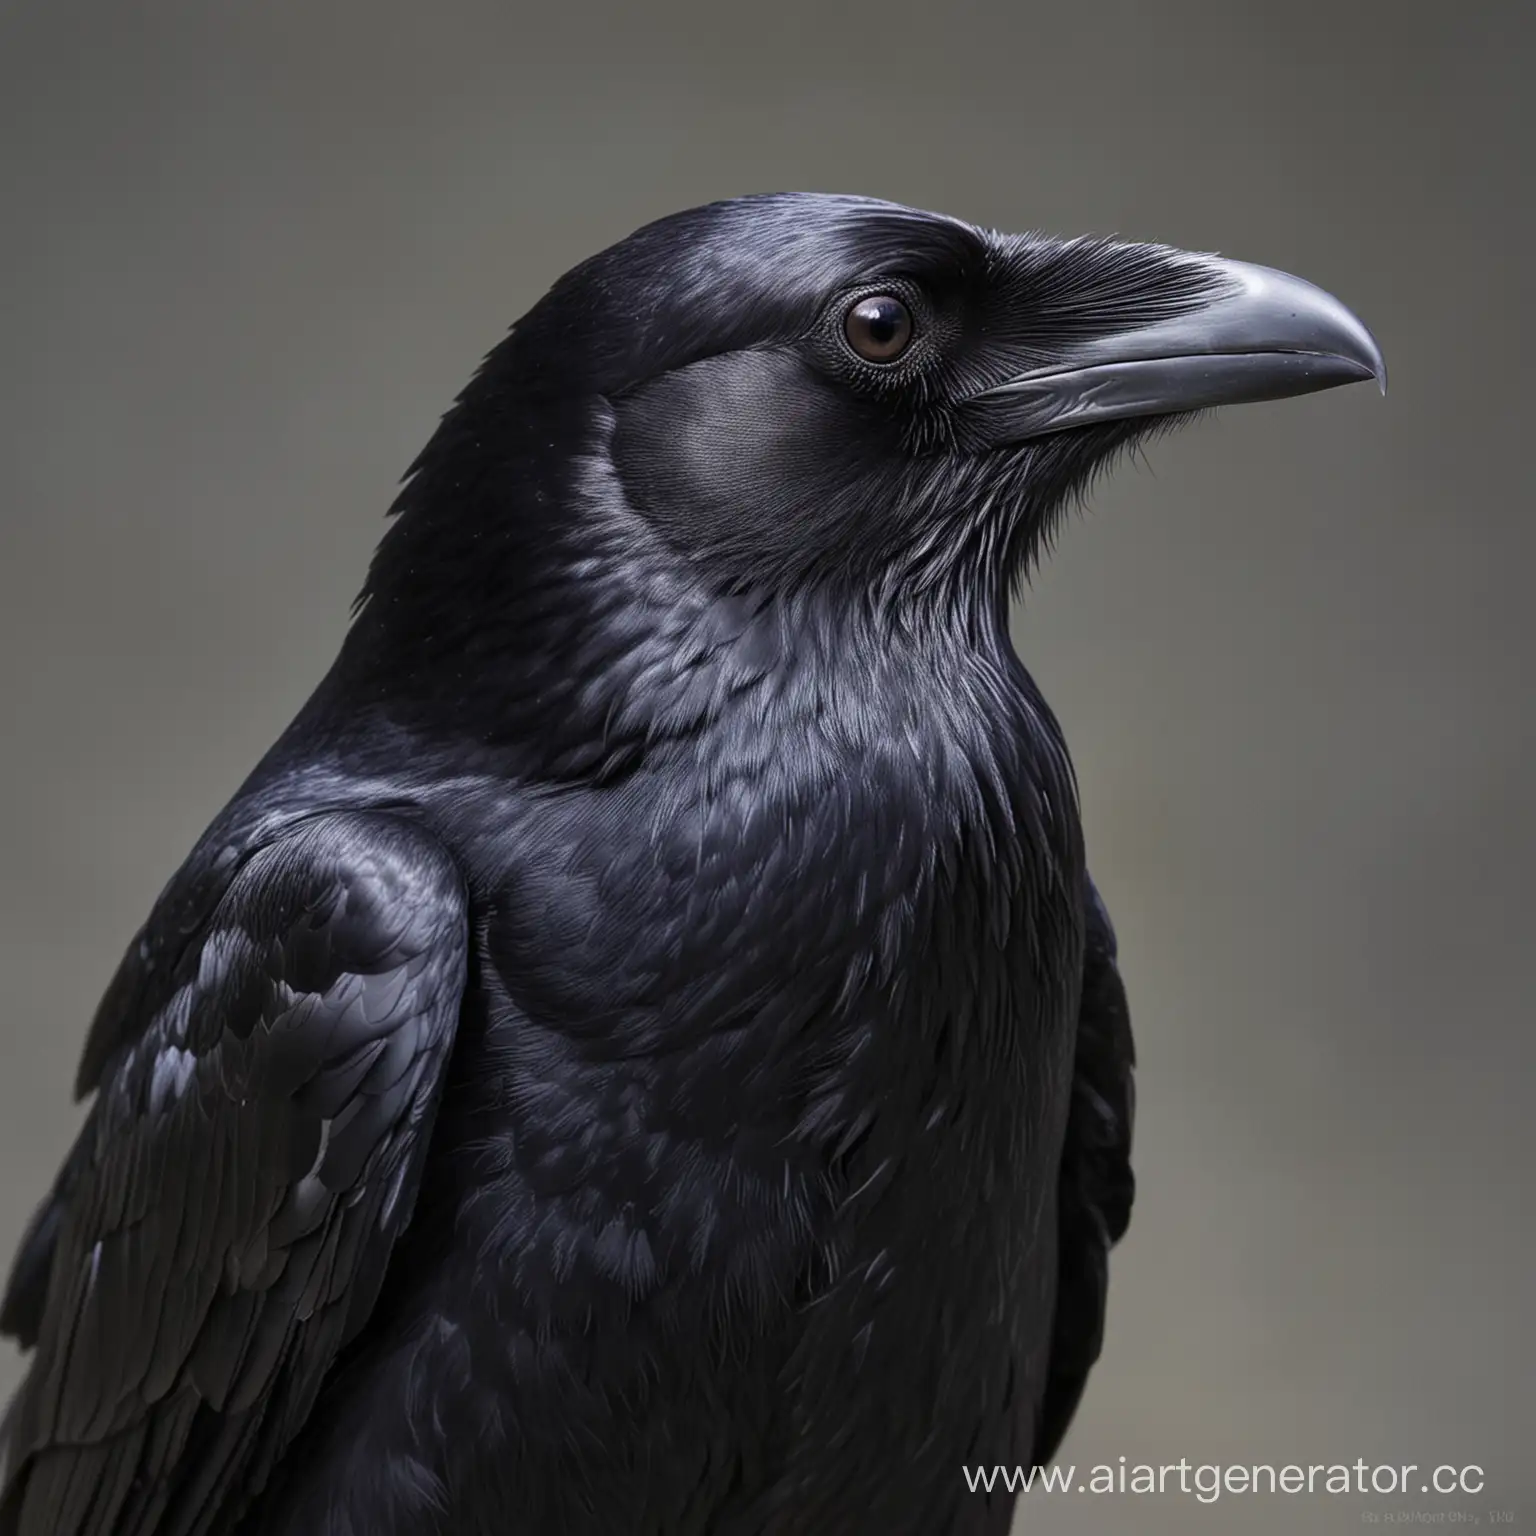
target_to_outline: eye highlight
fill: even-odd
[[[902,300],[890,294],[872,294],[859,299],[848,311],[844,320],[844,333],[847,343],[858,356],[871,363],[887,364],[895,361],[905,353],[913,340],[914,326],[910,310]]]

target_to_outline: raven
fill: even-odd
[[[1131,1207],[1132,1038],[1112,927],[1087,873],[1073,775],[1059,729],[1007,638],[1011,591],[1094,472],[1152,427],[1208,407],[1386,377],[1371,335],[1336,299],[1278,271],[1146,244],[1005,235],[872,199],[802,194],[737,199],[665,218],[572,270],[493,349],[408,473],[338,660],[163,891],[104,994],[78,1072],[90,1115],[17,1256],[0,1323],[35,1354],[9,1415],[0,1536],[756,1535],[1004,1532],[1014,1497],[968,1491],[962,1467],[1052,1458],[1101,1346],[1108,1258]]]

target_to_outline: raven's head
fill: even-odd
[[[1009,589],[1058,511],[1109,456],[1155,426],[1206,407],[1304,393],[1385,375],[1380,351],[1364,326],[1337,301],[1311,284],[1270,269],[1144,244],[1007,235],[876,200],[798,193],[721,202],[655,222],[569,272],[493,352],[425,453],[400,503],[408,515],[382,549],[371,586],[400,596],[430,559],[457,548],[458,580],[492,585],[512,568],[548,571],[552,548],[589,567],[594,549],[663,549],[692,582],[734,593],[849,587],[883,605],[910,603],[1003,614]]]
[[[1167,416],[1385,377],[1381,354],[1366,328],[1336,300],[1306,282],[1268,269],[1141,244],[999,235],[948,218],[866,199],[791,194],[720,203],[658,221],[571,272],[521,326],[501,363],[515,369],[536,357],[545,387],[599,394],[613,410],[612,458],[627,499],[675,545],[733,582],[791,580],[929,566],[982,546],[1002,554],[1028,539],[1106,455]]]

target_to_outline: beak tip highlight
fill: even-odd
[[[1374,378],[1383,397],[1387,394],[1388,376],[1384,355],[1374,335],[1356,314],[1330,293],[1305,280],[1273,268],[1219,258],[1206,258],[1210,266],[1235,287],[1240,298],[1234,309],[1247,308],[1260,334],[1272,345],[1329,353],[1361,366],[1363,378]]]

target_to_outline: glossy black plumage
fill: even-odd
[[[407,824],[382,815],[337,813],[301,819],[224,869],[216,902],[195,940],[152,976],[133,951],[99,1019],[92,1044],[124,1027],[113,1005],[132,1008],[131,1043],[113,1053],[85,1131],[22,1258],[24,1282],[7,1301],[5,1324],[36,1349],[31,1376],[7,1422],[8,1451],[26,1472],[12,1484],[1,1521],[19,1533],[187,1532],[221,1528],[219,1514],[260,1481],[309,1411],[340,1350],[370,1315],[392,1246],[408,1221],[462,995],[467,917],[460,878],[443,851]]]
[[[1087,339],[1183,318],[1232,294],[1224,272],[1161,248],[1009,238],[877,202],[804,196],[725,203],[660,222],[568,275],[490,357],[411,472],[342,654],[317,692],[170,883],[110,987],[87,1044],[80,1088],[97,1094],[88,1126],[22,1248],[0,1321],[37,1352],[12,1414],[0,1536],[370,1533],[1001,1533],[1012,1500],[968,1493],[961,1465],[1045,1459],[1064,1433],[1102,1340],[1107,1254],[1129,1219],[1132,1046],[1111,927],[1087,877],[1072,774],[1057,727],[1007,640],[1008,589],[1085,479],[1158,414],[1019,433],[997,388],[1052,368],[1066,379]],[[840,341],[848,303],[890,292],[916,317],[912,346],[882,369]]]

